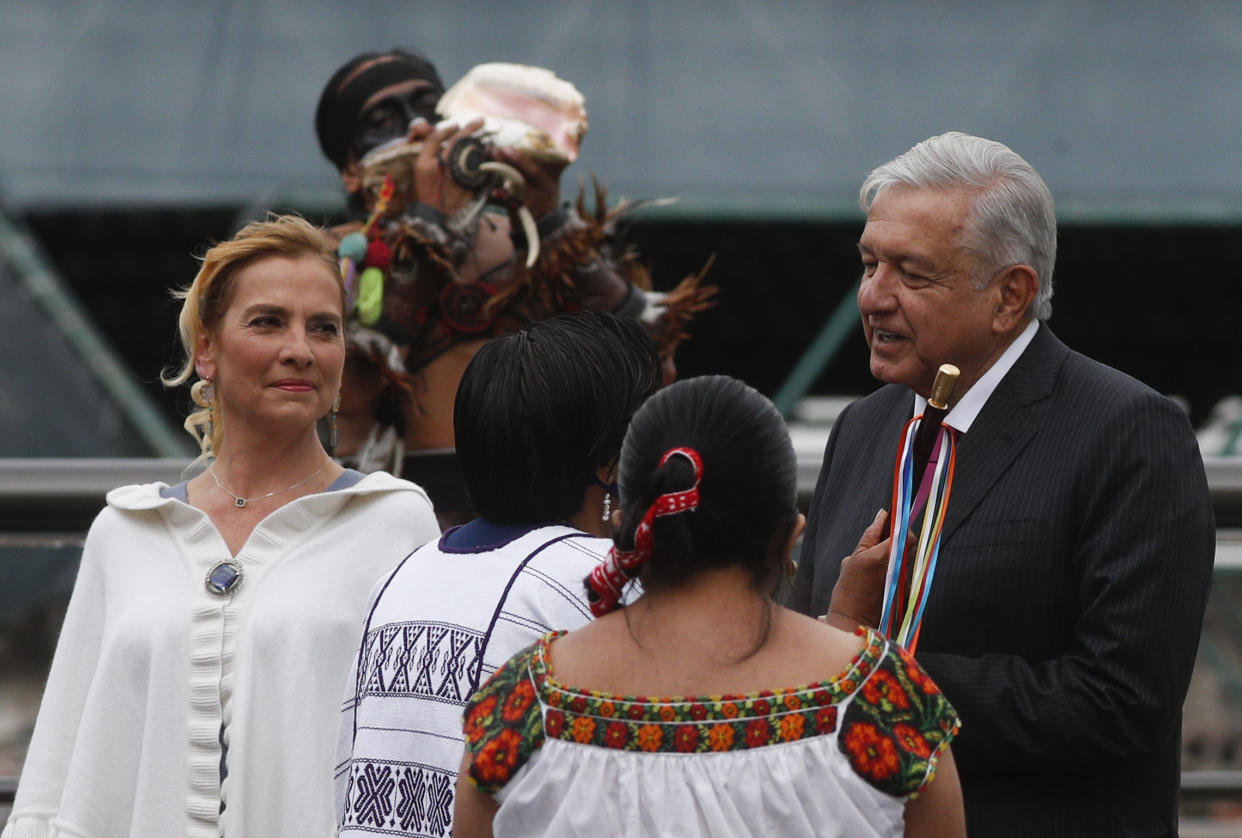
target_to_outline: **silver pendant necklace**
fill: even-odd
[[[278,494],[298,488],[310,482],[322,471],[331,460],[331,458],[325,458],[324,462],[308,477],[289,486],[269,492],[260,496],[245,498],[234,493],[222,485],[214,471],[214,462],[208,467],[208,472],[219,489],[234,499],[234,507],[243,508],[252,503],[266,499]]]

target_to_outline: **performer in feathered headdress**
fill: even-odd
[[[429,491],[445,523],[470,506],[453,457],[452,404],[461,372],[484,340],[560,312],[589,308],[640,318],[655,339],[672,380],[674,355],[694,314],[707,306],[714,289],[689,276],[668,294],[652,292],[649,269],[617,237],[617,224],[634,204],[607,208],[604,189],[596,182],[591,209],[581,195],[573,207],[560,204],[559,177],[574,158],[587,127],[585,100],[573,86],[541,68],[504,64],[479,65],[446,93],[432,64],[414,53],[396,50],[359,56],[338,70],[323,90],[315,120],[322,151],[337,167],[361,222],[339,228],[341,265],[353,308],[349,333],[351,352],[340,416],[340,453],[361,470],[384,468],[417,481]]]

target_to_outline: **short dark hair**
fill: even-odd
[[[434,64],[424,56],[411,49],[394,48],[383,52],[368,52],[357,55],[337,70],[325,84],[318,102],[315,117],[316,134],[323,154],[340,170],[345,167],[362,102],[378,88],[353,90],[353,83],[350,78],[360,66],[376,59],[391,60],[393,73],[384,74],[384,79],[377,78],[370,86],[393,83],[394,73],[410,79],[423,79],[431,82],[440,93],[444,90],[443,83]],[[347,79],[351,90],[345,91]]]
[[[661,383],[661,362],[654,343],[640,322],[604,313],[584,312],[550,318],[485,343],[467,366],[459,385],[453,413],[457,452],[474,508],[484,518],[499,523],[533,524],[564,520],[581,510],[585,489],[594,482],[596,470],[615,461],[631,416]]]
[[[685,457],[673,456],[662,467],[658,461],[673,447],[694,448],[703,462],[697,510],[656,518],[652,526],[653,548],[639,575],[646,590],[674,587],[706,570],[736,566],[747,568],[757,589],[768,591],[779,579],[781,551],[796,521],[797,462],[783,418],[769,400],[745,383],[726,376],[708,376],[682,380],[657,393],[634,415],[621,452],[619,476],[623,520],[616,538],[619,549],[632,550],[636,526],[661,494],[689,489],[694,483],[693,467]]]

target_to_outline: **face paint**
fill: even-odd
[[[412,121],[420,117],[432,123],[439,121],[434,109],[442,92],[426,81],[412,80],[379,92],[365,103],[358,117],[351,143],[354,154],[359,159],[369,151],[388,141],[404,137]]]
[[[394,95],[408,99],[404,106],[397,102],[396,110],[408,109],[412,113],[396,118],[400,129],[388,128],[383,141],[400,135],[393,130],[404,131],[411,118],[421,112],[430,117],[443,86],[435,67],[420,56],[399,52],[351,61],[352,68],[343,79],[336,80],[344,68],[329,83],[321,95],[315,118],[316,133],[325,156],[340,170],[344,169],[357,140],[370,149],[376,145],[374,138],[362,136],[372,127],[372,120],[363,117],[382,100]],[[376,115],[378,122],[392,122],[394,114]]]

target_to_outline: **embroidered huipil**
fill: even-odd
[[[389,578],[378,583],[355,663],[354,677],[342,709],[337,767],[337,802],[342,836],[450,836],[455,784],[463,753],[461,714],[473,690],[513,655],[552,629],[575,629],[591,620],[583,580],[604,557],[611,542],[562,525],[536,527],[467,548],[452,548],[453,532],[413,553]]]
[[[495,836],[808,836],[902,836],[905,801],[932,778],[937,760],[959,728],[953,709],[912,658],[874,632],[865,633],[865,645],[837,677],[803,687],[744,695],[657,699],[617,696],[569,687],[556,681],[546,666],[552,634],[513,658],[471,698],[464,721],[472,780],[501,803],[493,825]]]
[[[333,836],[332,770],[336,717],[358,626],[372,585],[415,547],[438,533],[430,502],[419,486],[376,472],[346,488],[297,498],[261,520],[234,560],[244,571],[240,586],[226,598],[207,593],[203,580],[229,553],[217,530],[202,511],[160,493],[162,483],[113,490],[90,531],[5,838],[120,838],[258,836],[265,838]],[[227,746],[227,778],[221,779],[222,737]]]

